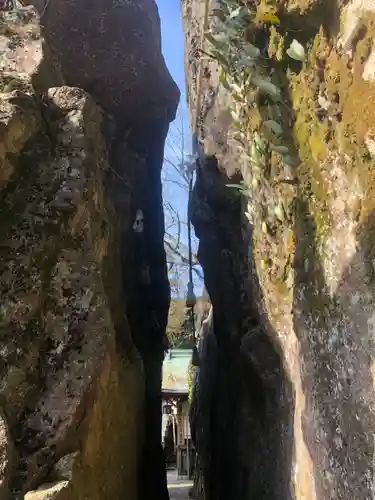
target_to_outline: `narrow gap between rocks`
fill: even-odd
[[[258,310],[257,304],[262,303],[254,266],[247,265],[252,261],[251,239],[252,228],[245,220],[243,203],[232,195],[226,184],[234,182],[220,173],[215,158],[198,155],[194,147],[185,99],[185,79],[183,67],[183,35],[181,27],[171,28],[171,17],[179,15],[161,0],[158,2],[161,15],[164,55],[174,78],[179,83],[182,94],[176,120],[171,124],[165,147],[164,167],[162,172],[166,236],[165,245],[171,289],[171,303],[167,328],[168,346],[163,365],[163,415],[162,436],[170,498],[221,499],[255,499],[290,498],[289,481],[292,465],[292,441],[290,417],[293,413],[293,395],[276,346],[270,340],[269,325],[265,325],[265,315]],[[188,211],[192,225],[191,248],[192,280],[197,298],[192,323],[189,308],[189,254]],[[193,190],[189,191],[190,175],[194,177]]]

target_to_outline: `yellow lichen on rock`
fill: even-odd
[[[1,167],[0,172],[0,189],[2,189],[13,173],[15,167],[11,158],[18,155],[29,139],[36,135],[41,126],[41,121],[38,113],[35,108],[32,97],[25,99],[24,105],[17,105],[17,93],[13,92],[2,96],[0,107],[0,163]]]
[[[25,495],[24,500],[68,500],[70,497],[70,486],[68,481],[59,481],[61,482],[51,483],[43,485],[36,490],[30,491]]]
[[[215,117],[219,117],[227,89],[217,88],[213,78],[208,82],[221,98],[215,101],[199,132],[203,149],[210,142],[210,153],[215,152],[221,167],[228,174],[236,167],[241,171],[246,187],[246,214],[251,222],[250,271],[241,267],[234,273],[237,282],[251,281],[248,303],[259,310],[264,330],[277,347],[294,391],[292,397],[294,467],[287,474],[293,474],[294,494],[297,499],[332,498],[370,498],[373,491],[373,435],[375,430],[373,371],[373,348],[375,294],[374,281],[375,93],[374,4],[373,0],[358,0],[331,2],[316,0],[259,0],[247,4],[251,13],[238,24],[237,39],[232,45],[240,49],[244,32],[253,58],[248,63],[252,74],[269,94],[254,100],[249,92],[249,79],[236,80],[235,92],[240,86],[244,97],[242,104],[236,103],[234,117],[258,117],[248,120],[237,147],[212,141]],[[279,134],[278,146],[288,147],[288,158],[274,153],[250,157],[255,145],[268,146],[273,134],[264,133],[263,121],[272,119]],[[229,208],[210,206],[216,230],[227,246],[229,238],[223,229],[229,221]],[[268,359],[263,353],[258,360],[254,346],[245,353],[253,360],[252,369],[261,372]],[[225,315],[220,301],[214,298],[213,305],[222,324],[229,322],[237,310],[233,308]],[[244,317],[242,335],[256,337],[261,329],[252,317],[251,326]],[[207,227],[206,233],[201,229],[200,245],[213,251],[215,246],[209,236],[212,228]],[[231,220],[232,230],[227,230],[232,238],[239,226],[248,235],[245,216],[236,223]],[[239,79],[246,73],[242,59],[229,66]],[[202,251],[205,270],[211,277],[218,271]],[[280,20],[271,27],[261,19],[272,11]],[[214,292],[226,293],[226,285],[215,283]],[[241,439],[249,430],[245,424],[239,424]],[[238,246],[231,244],[231,254],[239,258]],[[225,390],[218,385],[211,385],[225,399]],[[263,393],[267,394],[267,373],[264,377]],[[230,354],[231,364],[242,357]],[[210,193],[205,193],[199,178],[197,183],[209,200]],[[243,460],[242,465],[251,471],[251,464]],[[256,60],[254,46],[263,56]],[[298,48],[298,54],[289,50],[292,44]],[[246,294],[240,298],[246,311]],[[275,485],[274,498],[281,498]],[[225,328],[220,326],[220,335],[225,336]],[[232,11],[230,23],[239,11]],[[193,36],[189,30],[188,47]],[[262,460],[261,450],[255,460]],[[192,63],[187,71],[195,72]]]
[[[105,358],[102,372],[93,391],[92,400],[93,406],[88,412],[82,424],[84,431],[80,453],[75,461],[72,475],[70,500],[101,500],[105,498],[119,499],[123,496],[130,500],[137,500],[138,482],[138,466],[143,437],[140,425],[143,407],[143,372],[142,363],[138,355],[134,351],[133,359],[124,362],[114,351]]]

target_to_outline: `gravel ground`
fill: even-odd
[[[168,471],[167,475],[168,483],[168,487],[170,498],[170,500],[188,500],[188,494],[189,490],[192,486],[193,482],[186,479],[178,479],[177,476],[176,471]]]
[[[177,485],[169,486],[168,488],[169,490],[170,500],[188,500],[188,492],[191,486],[191,484],[185,483],[181,485]]]

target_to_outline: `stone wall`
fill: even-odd
[[[280,89],[281,101],[278,119],[282,126],[282,145],[287,147],[291,157],[285,162],[276,151],[267,157],[267,166],[255,172],[247,157],[242,154],[262,127],[272,106],[265,100],[257,100],[248,123],[248,142],[241,148],[235,138],[237,130],[231,115],[233,96],[218,83],[222,64],[202,56],[201,109],[196,110],[200,36],[203,2],[182,1],[186,42],[187,79],[190,90],[188,101],[193,121],[198,114],[198,135],[207,156],[198,169],[191,214],[200,242],[199,252],[214,310],[214,321],[219,353],[215,366],[221,373],[212,385],[212,433],[205,444],[209,452],[206,473],[216,480],[214,492],[206,488],[206,498],[228,498],[230,491],[237,491],[236,498],[369,499],[373,496],[374,446],[373,319],[374,315],[373,244],[374,99],[373,48],[375,19],[373,2],[342,1],[276,0],[246,2],[252,14],[242,36],[261,50],[263,79]],[[294,38],[303,46],[306,54],[303,62],[294,61],[284,53]],[[210,28],[220,17],[220,2],[209,2]],[[242,178],[248,187],[248,196],[241,196],[227,183],[238,183]],[[240,387],[237,399],[232,395],[234,386]],[[203,50],[211,52],[207,40]]]

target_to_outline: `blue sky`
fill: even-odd
[[[181,93],[180,103],[175,124],[171,128],[175,128],[177,124],[183,120],[184,130],[188,144],[189,152],[191,148],[191,138],[189,128],[188,112],[186,101],[184,62],[184,36],[181,17],[180,0],[156,0],[159,11],[161,22],[162,50],[168,68],[174,80],[177,84]]]
[[[181,154],[182,143],[184,143],[184,152],[188,154],[191,150],[191,135],[189,130],[185,88],[184,59],[184,37],[182,25],[180,6],[180,0],[156,0],[159,10],[161,21],[162,49],[168,68],[173,78],[179,87],[181,94],[180,106],[177,115],[176,121],[171,125],[169,135],[166,142],[165,155],[167,159],[163,169],[163,192],[164,200],[170,203],[174,210],[178,212],[181,224],[181,245],[187,245],[187,215],[188,193],[186,189],[180,187],[181,177],[175,169],[168,164],[168,160],[178,166]],[[176,226],[171,219],[171,212],[165,209],[166,217],[166,227],[168,232],[175,236],[177,232]],[[183,283],[187,283],[187,269],[184,268],[181,278]],[[195,251],[197,243],[194,239],[193,246]],[[181,133],[183,127],[183,138]],[[201,284],[197,283],[199,289]]]
[[[190,150],[190,144],[191,142],[188,125],[188,115],[185,94],[184,51],[184,39],[181,16],[180,5],[180,0],[156,0],[159,10],[161,21],[162,49],[165,60],[169,70],[173,78],[179,87],[181,94],[180,104],[175,122],[171,124],[168,138],[166,142],[165,155],[168,160],[177,165],[181,160],[183,148],[187,154]],[[182,181],[177,173],[166,164],[164,170],[170,181],[164,185],[164,197],[174,205],[178,211],[186,211],[187,196],[185,195],[184,190],[178,189],[177,182]],[[184,148],[182,144],[186,145]]]
[[[186,115],[185,83],[184,66],[184,40],[181,17],[180,4],[180,0],[156,0],[159,9],[159,13],[161,20],[162,44],[162,50],[168,67],[181,92],[181,104]]]

